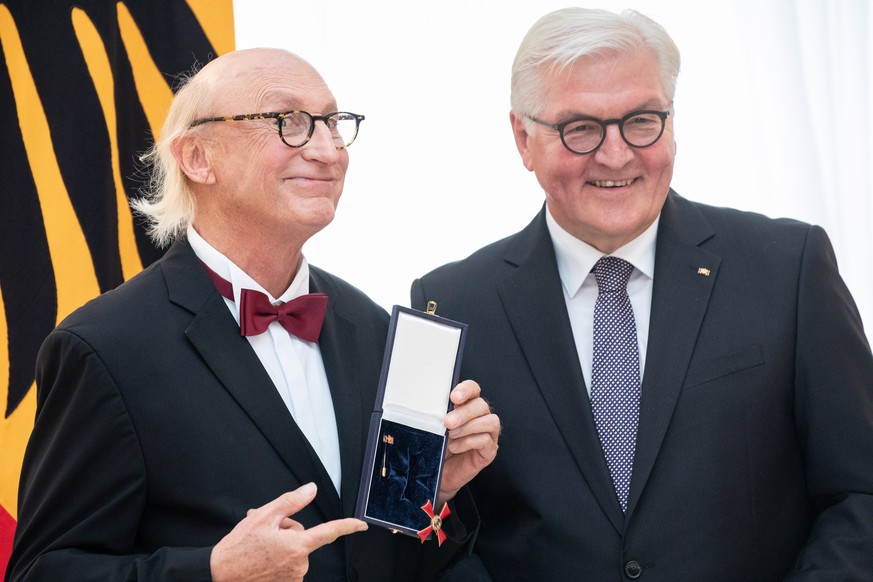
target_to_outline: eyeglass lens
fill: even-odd
[[[315,118],[304,111],[296,111],[284,115],[281,121],[280,129],[282,140],[292,147],[298,147],[308,141],[315,130],[313,124],[318,122],[325,123],[335,144],[340,147],[348,146],[354,141],[359,123],[354,115],[342,112],[335,113],[324,118]]]

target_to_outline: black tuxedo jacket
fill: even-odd
[[[495,580],[688,581],[873,580],[873,359],[855,306],[838,273],[830,242],[819,227],[692,203],[671,192],[663,209],[658,232],[651,317],[635,460],[626,516],[620,509],[599,443],[563,297],[554,251],[542,213],[520,233],[481,249],[467,259],[440,268],[413,283],[412,302],[417,308],[434,299],[440,315],[469,323],[462,375],[476,379],[504,425],[497,460],[472,482],[482,524],[475,550]]]
[[[37,362],[38,414],[21,473],[19,524],[7,578],[14,580],[209,580],[209,556],[213,545],[245,517],[246,511],[312,480],[319,486],[315,501],[293,517],[307,527],[329,520],[353,515],[368,424],[376,396],[389,316],[354,287],[312,266],[311,289],[329,295],[329,305],[319,342],[337,418],[342,468],[342,491],[338,494],[314,450],[298,428],[262,365],[186,241],[179,241],[159,261],[117,289],[104,294],[67,318],[46,340]],[[412,580],[423,563],[434,571],[462,550],[456,545],[421,544],[419,540],[372,527],[367,532],[345,537],[311,554],[308,580]]]

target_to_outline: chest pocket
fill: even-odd
[[[683,390],[691,389],[711,381],[752,368],[763,365],[765,363],[762,345],[757,344],[738,351],[732,352],[707,361],[693,364],[689,369],[683,386]]]

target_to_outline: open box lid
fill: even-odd
[[[450,405],[449,397],[459,372],[462,343],[466,326],[460,323],[395,305],[392,315],[392,322],[382,372],[383,376],[376,408],[382,407],[383,417],[441,434],[445,431],[443,420]]]

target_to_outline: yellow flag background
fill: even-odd
[[[0,579],[5,572],[17,517],[18,479],[25,447],[35,415],[34,363],[41,342],[57,323],[86,301],[128,279],[161,255],[146,238],[142,224],[132,216],[127,202],[144,183],[138,155],[147,150],[158,131],[171,101],[176,77],[234,48],[232,0],[0,0],[0,235],[0,453]]]

